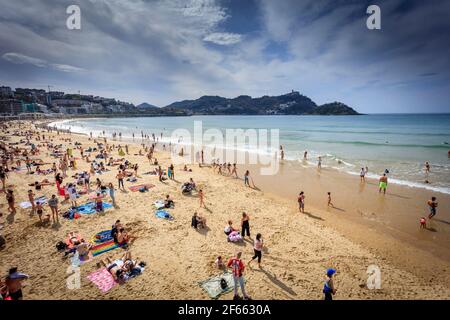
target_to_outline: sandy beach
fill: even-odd
[[[215,173],[212,168],[191,165],[192,172],[183,171],[183,165],[175,165],[175,180],[158,181],[158,177],[142,174],[155,168],[140,151],[142,147],[138,138],[135,143],[108,139],[109,145],[128,144],[130,153],[123,158],[139,165],[137,183],[125,182],[126,191],[116,191],[117,207],[100,214],[82,215],[79,219],[69,220],[61,217],[58,225],[42,226],[36,215],[30,215],[30,209],[21,209],[17,203],[27,200],[28,184],[46,178],[54,183],[54,173],[43,176],[29,175],[26,170],[8,173],[7,188],[15,191],[17,212],[10,215],[4,193],[0,194],[1,232],[6,239],[6,246],[0,250],[0,274],[5,275],[12,265],[30,276],[23,288],[24,299],[211,299],[198,283],[221,273],[213,264],[219,254],[226,261],[241,249],[246,267],[244,274],[248,292],[253,299],[321,299],[326,268],[336,268],[335,284],[338,290],[335,299],[450,299],[450,230],[449,195],[391,184],[386,195],[378,195],[377,182],[369,179],[362,185],[358,177],[327,169],[303,167],[299,163],[283,162],[277,176],[260,176],[256,166],[238,167],[239,179]],[[72,290],[66,285],[70,263],[55,247],[56,242],[64,240],[69,232],[78,232],[88,240],[98,232],[109,229],[118,218],[137,239],[128,247],[135,258],[146,262],[145,271],[140,275],[103,293],[86,277],[99,268],[98,262],[107,257],[117,259],[125,252],[120,248],[95,257],[81,265],[81,288]],[[85,149],[97,145],[87,136],[65,133],[58,134],[35,128],[33,124],[12,122],[8,133],[2,131],[1,136],[6,145],[25,139],[16,133],[32,130],[45,135],[47,141],[73,148],[76,141]],[[242,244],[228,243],[223,230],[229,219],[239,228],[242,211],[249,213],[252,238],[259,232],[264,237],[262,269],[254,262],[246,266],[253,255],[253,242],[247,239]],[[152,203],[170,194],[176,205],[170,212],[175,220],[169,221],[155,217]],[[206,208],[199,208],[198,195],[184,196],[179,188],[192,177],[199,188],[205,192]],[[428,215],[427,201],[433,194],[439,202],[438,214],[425,230],[419,228],[419,218]],[[376,265],[381,269],[382,289],[371,290],[366,287],[367,267]],[[42,159],[46,164],[40,169],[49,169],[57,160],[35,135],[31,141],[38,145],[41,153],[31,158]],[[111,171],[90,177],[92,184],[99,177],[104,184],[112,182],[117,189],[117,167],[107,167]],[[206,218],[208,228],[196,230],[189,226],[194,211]],[[170,154],[157,149],[154,155],[164,170],[171,164]],[[89,171],[90,163],[80,159],[77,163],[77,170],[69,170],[65,183],[75,181],[69,177],[79,171]],[[145,182],[155,185],[147,193],[131,192],[127,187]],[[300,190],[306,192],[306,214],[299,213],[296,198]],[[248,168],[257,188],[245,187],[242,177]],[[57,192],[56,186],[46,186],[35,195],[50,197]],[[327,208],[326,192],[331,192],[335,208]],[[71,206],[60,199],[59,212],[67,211]],[[88,196],[83,194],[77,203],[88,203]],[[230,292],[219,298],[231,300],[234,294]],[[110,156],[121,159],[116,148]],[[81,157],[80,152],[74,148],[74,157]]]

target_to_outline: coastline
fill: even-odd
[[[348,192],[356,194],[351,182],[337,174],[324,171],[319,175],[309,167],[293,175],[288,163],[274,181],[254,174],[257,168],[249,166],[256,184],[261,190],[246,189],[240,180],[214,174],[211,169],[192,166],[193,173],[186,173],[176,166],[177,180],[162,184],[151,178],[156,187],[146,194],[118,193],[117,198],[121,209],[109,211],[104,215],[87,216],[75,221],[63,221],[59,229],[38,227],[25,211],[18,213],[14,222],[7,225],[12,229],[6,236],[11,246],[0,252],[3,261],[2,270],[14,262],[32,273],[31,286],[26,288],[26,296],[36,299],[208,299],[196,282],[218,273],[211,266],[217,253],[227,258],[239,249],[244,251],[245,259],[249,259],[251,243],[238,246],[224,242],[223,226],[230,217],[238,225],[240,211],[244,210],[250,213],[253,232],[262,232],[267,246],[263,259],[264,270],[260,271],[256,266],[245,269],[249,292],[257,299],[320,299],[324,269],[331,266],[338,268],[339,299],[448,299],[450,295],[450,282],[446,270],[448,260],[441,259],[387,234],[379,233],[377,222],[367,218],[354,222],[351,208],[353,197],[347,199],[345,194],[339,194],[339,190],[348,188]],[[78,230],[87,236],[108,226],[117,218],[122,219],[139,238],[132,246],[133,253],[145,258],[149,264],[148,272],[130,282],[106,294],[100,294],[97,288],[85,280],[86,275],[95,269],[95,262],[89,262],[82,270],[82,290],[74,291],[64,288],[66,265],[54,250],[54,242],[69,231]],[[199,213],[208,218],[209,230],[196,232],[188,227],[193,210],[198,210],[198,199],[180,195],[179,186],[191,176],[205,189],[208,210],[201,209]],[[173,211],[175,222],[164,222],[153,219],[150,207],[151,201],[170,193],[177,204]],[[383,273],[383,290],[369,290],[365,288],[366,270],[369,264],[379,264]],[[133,155],[140,149],[139,142],[130,145],[130,162],[140,164],[141,172],[151,168],[145,158]],[[345,209],[345,215],[325,210],[325,190],[332,190],[334,204]],[[295,196],[301,187],[307,194],[306,214],[298,214]],[[11,181],[19,190],[19,201],[26,198],[25,175],[16,175]],[[86,135],[50,135],[55,139],[70,137],[86,146],[93,145]],[[168,154],[158,150],[156,155],[165,168],[171,163]],[[438,216],[447,211],[448,199],[439,199],[441,206]],[[113,171],[99,178],[115,182]],[[423,203],[413,197],[414,205],[418,211]],[[403,196],[405,190],[392,187],[392,191]],[[368,201],[369,211],[377,209],[376,203]],[[89,165],[82,161],[79,170],[86,170]],[[44,192],[48,195],[55,191],[51,187]],[[48,280],[47,273],[53,274],[52,279]],[[389,205],[385,205],[388,212],[393,208]],[[239,176],[245,168],[240,165]],[[369,180],[367,188],[374,189]],[[222,298],[231,298],[229,293]],[[150,178],[143,176],[145,182]]]

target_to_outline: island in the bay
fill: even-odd
[[[242,95],[235,98],[226,98],[218,96],[203,96],[195,100],[178,101],[164,107],[160,107],[147,103],[136,105],[111,98],[107,98],[91,95],[74,94],[40,89],[17,88],[13,91],[10,87],[0,86],[0,114],[12,116],[25,113],[60,114],[76,115],[131,116],[179,116],[202,115],[360,115],[354,109],[341,102],[333,102],[322,105],[318,105],[308,97],[296,91],[277,96],[265,96],[254,98],[246,95]]]

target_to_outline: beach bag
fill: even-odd
[[[220,281],[220,286],[222,290],[225,290],[228,286],[227,281],[223,278],[221,278]]]
[[[67,248],[67,244],[61,241],[60,241],[56,244],[56,248],[58,251],[62,251],[66,249]]]

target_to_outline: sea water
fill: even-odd
[[[104,131],[109,138],[112,133],[121,133],[123,138],[130,138],[134,132],[137,141],[141,136],[141,131],[148,135],[154,134],[159,137],[163,132],[163,141],[170,141],[171,134],[174,130],[182,128],[193,132],[194,121],[202,121],[203,130],[218,128],[225,134],[225,129],[279,129],[280,143],[285,151],[285,160],[298,161],[299,165],[317,166],[318,157],[322,156],[322,167],[330,167],[358,176],[361,168],[369,167],[369,177],[378,177],[388,168],[390,181],[394,183],[433,190],[450,194],[450,114],[390,114],[384,115],[339,116],[203,116],[181,117],[105,118],[74,120],[67,120],[54,123],[57,127],[87,134],[91,132],[97,137]],[[257,146],[246,144],[238,148],[253,152],[259,152],[267,154],[268,150],[258,150]],[[427,160],[431,166],[431,172],[426,174],[423,166]],[[308,151],[308,162],[302,162],[304,151]]]

